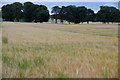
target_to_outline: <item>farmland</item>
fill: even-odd
[[[69,24],[64,24],[40,23],[23,23],[15,22],[17,23],[9,22],[3,22],[2,27],[3,25],[3,29],[2,44],[3,42],[2,59],[3,63],[2,65],[3,71],[2,76],[5,78],[114,78],[118,77],[118,28],[117,24],[73,24],[67,25]]]

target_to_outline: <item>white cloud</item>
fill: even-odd
[[[120,0],[56,0],[58,1],[54,0],[0,0],[3,2],[28,2],[26,1],[35,2],[118,2]]]
[[[116,5],[111,3],[107,3],[103,6],[114,6]]]

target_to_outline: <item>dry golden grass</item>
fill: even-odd
[[[114,78],[118,77],[118,37],[118,26],[115,24],[106,25],[94,24],[87,25],[87,24],[80,25],[76,25],[70,24],[72,25],[53,24],[43,23],[44,24],[38,23],[20,23],[4,22],[3,25],[3,57],[2,55],[3,61],[3,74],[2,76],[6,78]]]
[[[0,79],[2,79],[2,31],[1,20],[0,23]]]

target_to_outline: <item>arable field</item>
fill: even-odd
[[[1,23],[2,23],[0,19],[0,79],[2,79],[2,28]]]
[[[7,22],[3,22],[3,36],[2,40],[3,45],[2,58],[3,62],[2,66],[3,70],[2,76],[5,78],[117,78],[118,76],[118,28],[117,24],[79,24],[75,25],[75,24],[68,25],[62,24],[38,23],[19,23]]]

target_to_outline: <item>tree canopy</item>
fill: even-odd
[[[88,9],[84,6],[79,6],[77,7],[73,5],[69,5],[69,6],[64,7],[66,6],[61,7],[61,9],[59,15],[59,20],[60,18],[63,24],[63,20],[65,20],[69,22],[70,25],[70,21],[71,22],[76,24],[85,22],[89,23],[90,21],[93,22],[97,21],[98,22],[108,23],[110,22],[114,23],[112,22],[120,22],[120,10],[114,7],[104,6],[100,6],[100,10],[96,13],[93,13],[95,12],[91,9]]]
[[[10,4],[6,4],[8,5],[4,5],[2,8],[2,16],[3,20],[8,21],[14,21],[13,10],[12,9],[12,5]]]
[[[53,8],[52,6],[52,11],[50,12],[54,15],[51,16],[55,19],[55,23],[57,23],[57,19],[59,18],[59,14],[61,10],[62,9],[58,6],[54,6]]]
[[[22,4],[18,2],[16,2],[11,5],[13,13],[14,20],[18,21],[22,18],[23,14],[22,10],[23,8]]]
[[[49,16],[49,12],[46,6],[42,5],[38,6],[39,7],[35,10],[34,15],[35,15],[34,18],[35,22],[48,22]]]
[[[23,3],[16,2],[12,4],[10,4],[4,5],[2,8],[2,13],[3,17],[2,15],[3,20],[8,21],[18,21],[18,23],[21,19],[26,22],[34,22],[32,21],[37,22],[47,22],[49,19],[49,12],[46,6],[42,5],[38,5],[34,4],[31,2],[26,2],[22,4]]]
[[[52,13],[51,17],[50,16],[48,8],[44,5],[39,5],[31,3],[33,2],[28,2],[22,3],[24,4],[17,2],[13,2],[15,3],[9,4],[2,6],[2,17],[4,21],[22,21],[20,20],[27,22],[48,22],[49,18],[52,18],[55,19],[55,23],[57,23],[58,18],[61,22],[63,25],[63,21],[66,21],[70,23],[68,24],[73,23],[77,24],[81,23],[86,22],[89,24],[89,22],[100,22],[107,23],[112,22],[110,23],[116,22],[120,22],[120,10],[114,7],[110,6],[100,6],[100,10],[96,13],[91,9],[86,8],[88,7],[82,6],[76,6],[72,5],[64,6],[61,7],[57,6],[52,7],[52,9],[51,13]]]
[[[114,22],[119,22],[120,15],[120,11],[114,7],[104,6],[100,6],[100,10],[98,11],[97,16],[98,21],[105,23]]]

